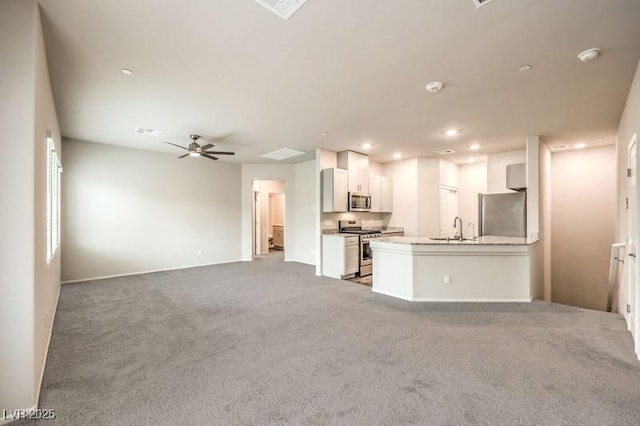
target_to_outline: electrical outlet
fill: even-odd
[[[445,275],[444,278],[444,284],[450,284],[451,282],[451,276],[449,275]]]

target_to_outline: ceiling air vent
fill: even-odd
[[[139,134],[141,134],[151,136],[158,136],[162,133],[160,130],[156,130],[145,128],[144,128],[138,127],[140,128],[136,128],[135,132]]]
[[[487,4],[493,1],[494,0],[472,0],[477,9],[478,8],[479,8],[486,5]]]
[[[255,1],[282,18],[287,20],[299,9],[305,4],[307,0],[255,0]]]
[[[452,149],[443,149],[445,150],[440,150],[436,152],[440,155],[449,155],[454,153],[456,152]]]

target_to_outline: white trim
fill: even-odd
[[[445,302],[468,303],[468,302],[475,303],[531,303],[533,299],[531,298],[523,298],[501,299],[478,299],[474,298],[456,299],[442,298],[444,299],[428,298],[417,298],[413,300],[416,302]]]
[[[458,303],[530,303],[534,300],[531,298],[522,298],[500,299],[489,299],[467,298],[462,299],[450,298],[409,298],[390,292],[373,289],[372,292],[412,302],[435,302]]]
[[[413,299],[398,295],[391,292],[384,291],[377,289],[372,289],[372,292],[387,296],[396,298],[401,299],[407,301],[413,301]]]
[[[315,263],[312,263],[305,261],[294,259],[284,259],[285,262],[294,262],[308,265],[313,266],[315,266]]]
[[[70,284],[82,282],[106,279],[139,275],[152,273],[169,271],[193,268],[231,263],[240,262],[246,260],[232,260],[230,261],[216,262],[183,266],[168,268],[135,272],[102,276],[82,278],[83,279],[78,279],[62,281],[61,284]]]

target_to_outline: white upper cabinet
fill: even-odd
[[[348,175],[346,170],[337,168],[330,168],[321,170],[322,178],[322,212],[348,212],[348,204],[347,183]]]
[[[381,207],[380,212],[387,213],[391,213],[393,210],[393,188],[392,179],[385,177],[381,177]]]
[[[370,176],[369,181],[369,186],[371,198],[371,212],[381,212],[382,201],[381,186],[381,177],[377,176]]]
[[[343,151],[338,153],[337,158],[337,164],[339,168],[348,170],[348,192],[364,193],[368,194],[370,190],[369,185],[369,159],[367,155],[358,153],[353,151]]]
[[[393,198],[392,181],[390,178],[378,176],[371,176],[369,180],[369,188],[371,196],[371,212],[391,213],[393,210]]]

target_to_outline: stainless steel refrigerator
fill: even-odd
[[[517,237],[526,237],[527,233],[526,218],[526,192],[491,194],[479,194],[478,206],[479,218],[478,222],[479,226],[478,235],[504,236]]]

